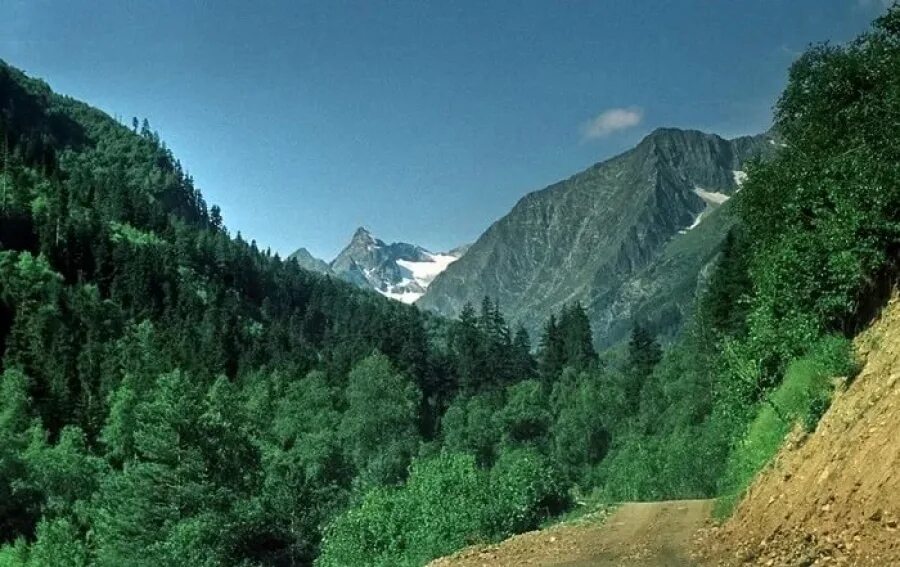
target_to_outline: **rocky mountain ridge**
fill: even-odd
[[[579,300],[587,309],[600,347],[614,344],[627,334],[633,320],[639,320],[661,334],[673,333],[680,325],[730,225],[724,205],[740,188],[746,162],[774,151],[777,143],[770,134],[730,140],[694,130],[664,128],[653,131],[634,148],[542,190],[525,195],[506,216],[494,223],[471,247],[464,257],[437,277],[417,305],[453,317],[468,303],[476,304],[485,295],[496,298],[510,318],[525,325],[535,335],[546,318],[567,303]]]
[[[354,233],[348,245],[329,263],[315,257],[302,247],[288,257],[307,269],[340,278],[363,288],[370,288],[388,297],[406,303],[413,303],[421,297],[435,277],[464,254],[469,246],[462,246],[445,253],[434,253],[420,246],[401,242],[387,243],[377,238],[366,228],[360,226]]]

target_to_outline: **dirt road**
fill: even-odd
[[[548,567],[692,567],[696,564],[690,560],[688,552],[693,536],[708,520],[713,502],[704,500],[622,504],[605,522],[582,521],[516,536],[493,546],[469,548],[450,557],[436,560],[429,567],[537,566]]]

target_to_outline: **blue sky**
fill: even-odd
[[[627,148],[658,126],[692,127],[731,136],[764,131],[792,60],[811,42],[848,40],[860,33],[888,4],[883,0],[757,0],[554,2],[283,1],[191,0],[1,0],[0,57],[51,84],[55,90],[82,99],[130,123],[131,116],[146,117],[194,177],[209,202],[222,206],[228,227],[285,255],[301,245],[327,260],[334,256],[360,224],[387,240],[403,240],[441,251],[473,240],[524,195]]]

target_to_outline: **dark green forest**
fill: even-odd
[[[626,345],[598,354],[583,306],[571,304],[549,320],[537,338],[510,324],[490,297],[450,322],[300,267],[225,229],[219,208],[207,205],[190,176],[146,121],[123,124],[0,62],[0,542],[0,566],[419,565],[470,543],[491,541],[534,528],[567,511],[605,502],[719,496],[724,515],[796,423],[811,429],[828,406],[832,376],[854,373],[849,339],[866,324],[895,281],[900,221],[900,8],[877,20],[871,32],[846,46],[813,46],[795,62],[774,114],[781,146],[773,158],[753,164],[732,208],[736,221],[689,325],[665,351],[638,320]]]

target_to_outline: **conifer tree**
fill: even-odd
[[[624,374],[625,382],[624,386],[627,403],[632,411],[636,411],[639,403],[641,390],[656,366],[662,358],[662,349],[651,333],[643,325],[636,323],[633,327],[627,350],[627,367]]]

